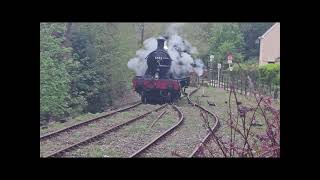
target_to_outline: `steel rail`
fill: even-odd
[[[203,111],[207,112],[209,114],[214,117],[215,123],[209,132],[201,141],[201,143],[199,143],[193,151],[188,157],[193,157],[199,152],[201,145],[207,142],[209,138],[212,134],[213,133],[215,133],[218,128],[220,124],[220,122],[217,115],[215,113],[211,112],[205,108],[199,105],[198,104],[191,101],[190,96],[191,95],[196,92],[199,88],[197,88],[189,94],[188,94],[187,98],[189,102],[190,103],[197,107]]]
[[[109,113],[98,117],[92,118],[88,120],[72,125],[56,131],[46,134],[42,136],[40,136],[40,140],[44,140],[50,138],[59,134],[63,132],[77,128],[88,124],[96,121],[103,118],[114,115],[114,114],[125,111],[129,109],[131,109],[142,104],[141,102],[137,102],[137,103],[127,107],[113,111]]]
[[[149,114],[151,114],[151,113],[159,110],[162,109],[168,105],[166,104],[160,107],[143,114],[139,116],[129,120],[123,123],[117,125],[106,130],[102,132],[87,138],[77,143],[71,145],[67,147],[60,150],[54,152],[44,157],[57,157],[62,155],[66,152],[68,152],[79,147],[79,146],[88,144],[97,140],[101,138],[107,134],[114,131],[119,129],[124,126],[134,122],[135,121],[143,118]]]
[[[179,110],[177,106],[173,105],[171,106],[178,112],[179,116],[178,122],[168,129],[158,136],[152,140],[147,144],[134,153],[129,156],[131,158],[136,157],[140,154],[144,152],[154,144],[158,141],[163,138],[167,135],[169,134],[180,125],[181,125],[184,119],[184,117],[183,113]]]

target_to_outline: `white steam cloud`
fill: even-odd
[[[205,68],[203,61],[200,59],[195,59],[195,65],[194,70],[198,76],[201,76],[202,75],[204,71],[204,66]]]
[[[146,58],[148,54],[149,54],[157,48],[157,40],[154,38],[149,38],[143,42],[144,46],[144,48],[137,51],[136,52],[136,57],[133,58],[129,60],[128,64],[128,68],[134,70],[137,76],[143,76],[145,73],[147,69],[147,62],[145,58]]]
[[[200,77],[203,73],[204,64],[201,59],[193,59],[192,56],[198,53],[197,48],[192,46],[189,42],[178,35],[178,29],[184,25],[184,23],[172,23],[168,28],[166,32],[168,52],[169,55],[173,61],[172,62],[170,70],[170,73],[172,73],[174,78],[181,78],[185,77],[190,73],[195,72]],[[136,57],[129,60],[128,64],[128,68],[129,68],[135,71],[137,76],[143,76],[147,69],[147,64],[146,59],[147,55],[153,51],[157,48],[157,42],[156,38],[150,38],[144,41],[144,48],[136,51]]]
[[[171,25],[167,28],[166,33],[168,36],[172,36],[173,35],[178,34],[179,29],[183,26],[184,26],[185,23],[171,23],[173,24],[169,24]]]

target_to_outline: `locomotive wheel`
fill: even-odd
[[[172,96],[171,92],[168,92],[167,101],[167,103],[172,103]]]
[[[148,102],[147,97],[143,95],[142,97],[141,95],[141,100],[143,104],[147,104]]]
[[[144,104],[148,103],[147,102],[147,97],[146,97],[144,92],[142,90],[141,97],[141,102]]]

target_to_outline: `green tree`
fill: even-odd
[[[71,41],[73,52],[72,52],[75,63],[70,67],[68,71],[72,78],[71,88],[70,93],[71,97],[70,102],[70,107],[72,110],[72,115],[77,115],[83,112],[87,112],[88,104],[87,99],[94,94],[95,90],[95,84],[97,77],[94,64],[95,58],[95,50],[91,42],[92,40],[89,33],[88,33],[86,28],[82,28],[82,24],[75,24],[71,36]]]
[[[61,23],[41,23],[40,26],[40,119],[47,120],[52,117],[62,117],[68,110],[68,104],[67,99],[69,96],[68,92],[69,90],[70,77],[67,71],[66,64],[70,60],[65,58],[66,53],[70,53],[70,48],[66,48],[62,46],[64,31],[65,33],[66,28],[65,24]]]
[[[254,60],[258,61],[259,51],[259,45],[258,40],[259,36],[261,36],[275,23],[239,23],[239,27],[241,32],[242,32],[244,39],[244,56],[245,60],[256,59]]]
[[[242,62],[244,57],[243,58],[243,54],[244,42],[243,35],[240,30],[239,25],[235,23],[214,23],[216,24],[211,24],[208,30],[208,38],[209,50],[209,54],[213,54],[215,57],[215,61],[219,63],[222,63],[223,67],[227,68],[227,57],[228,53],[232,53],[235,61]]]
[[[132,23],[119,23],[118,25],[117,23],[118,32],[114,37],[117,44],[117,49],[116,47],[113,56],[113,60],[111,64],[112,76],[112,81],[111,81],[113,89],[112,92],[112,96],[115,99],[119,97],[122,97],[125,93],[131,89],[132,83],[132,79],[135,75],[133,72],[128,70],[127,64],[129,59],[133,57],[134,57],[136,51],[139,47],[136,43],[136,38],[132,35],[136,32]]]
[[[100,112],[104,110],[106,106],[112,105],[114,101],[125,94],[131,86],[131,80],[133,75],[127,68],[127,60],[134,56],[135,51],[138,47],[137,41],[137,37],[134,36],[135,32],[135,25],[131,23],[78,23],[74,25],[71,39],[73,51],[73,56],[76,63],[68,71],[72,77],[71,90],[71,101],[70,105],[75,115],[80,112]]]
[[[73,56],[77,64],[69,71],[73,78],[71,89],[71,93],[72,97],[71,99],[72,103],[71,106],[75,114],[82,112],[90,112],[94,113],[103,111],[105,106],[107,105],[110,98],[108,92],[110,89],[106,87],[110,79],[107,75],[109,71],[108,68],[109,60],[104,57],[108,57],[109,49],[105,47],[108,44],[104,42],[105,36],[107,29],[104,28],[102,23],[80,23],[75,25],[75,28],[73,29],[71,41],[72,41],[73,52]]]
[[[208,29],[209,23],[186,23],[183,27],[182,25],[183,30],[181,34],[182,38],[183,37],[190,42],[193,46],[197,48],[198,53],[197,56],[202,58],[203,57],[205,56],[206,57],[208,56],[208,46],[209,48],[208,41]],[[204,58],[207,59],[209,59],[208,58]]]

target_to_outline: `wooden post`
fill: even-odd
[[[215,79],[215,87],[218,87],[218,84],[216,83],[218,83]],[[215,78],[218,78],[217,74],[215,74]]]
[[[231,76],[229,74],[228,83],[227,89],[229,90],[230,88],[230,84],[231,78],[230,80]]]
[[[222,86],[224,90],[224,77],[222,75]]]
[[[218,82],[219,83],[219,88],[221,88],[221,77],[222,77],[221,74],[219,74],[219,81]],[[220,72],[219,72],[220,73]]]
[[[225,91],[225,77],[223,75],[223,88]]]
[[[256,88],[256,81],[253,82],[253,86],[250,90],[250,95],[253,94]]]
[[[224,87],[225,85],[225,78],[223,74],[223,81],[222,79],[223,83],[222,86],[223,84],[223,88],[226,88]]]
[[[213,87],[215,87],[214,74],[214,72],[212,72],[212,81]]]
[[[215,86],[218,87],[218,74],[215,75],[215,76],[217,79],[217,81],[215,81]]]
[[[237,79],[236,91],[238,94],[238,84],[239,80]]]
[[[242,76],[240,74],[240,86],[241,90],[240,92],[242,95]]]
[[[212,72],[212,83],[213,87],[215,87],[214,74],[214,72]]]
[[[220,82],[221,76],[219,74],[218,79],[218,88],[220,88]],[[219,71],[219,69],[217,70]],[[220,72],[218,72],[218,73],[219,73]]]
[[[227,81],[227,90],[228,92],[229,84],[229,80],[230,76],[228,76]]]
[[[277,99],[278,97],[278,87],[276,85],[274,88],[274,94],[273,92],[274,96],[274,99]]]
[[[219,89],[219,78],[221,77],[218,76],[218,72],[217,75],[217,86]]]
[[[264,95],[267,95],[267,91],[268,93],[267,89],[268,87],[265,83],[264,88]]]
[[[247,85],[247,79],[245,77],[245,81],[244,84],[245,82],[244,89],[245,96],[247,96],[247,91],[246,93]]]
[[[215,87],[218,87],[218,81],[215,81]],[[215,77],[218,78],[217,74],[216,73]]]
[[[222,75],[222,88],[224,88],[224,77]]]
[[[222,88],[224,88],[224,76],[222,76]]]
[[[221,83],[222,88],[225,88],[223,87],[224,79],[223,74],[222,76],[221,79],[222,77],[221,81],[222,85]]]
[[[215,76],[217,79],[215,82],[215,86],[218,87],[218,75],[217,73]]]

